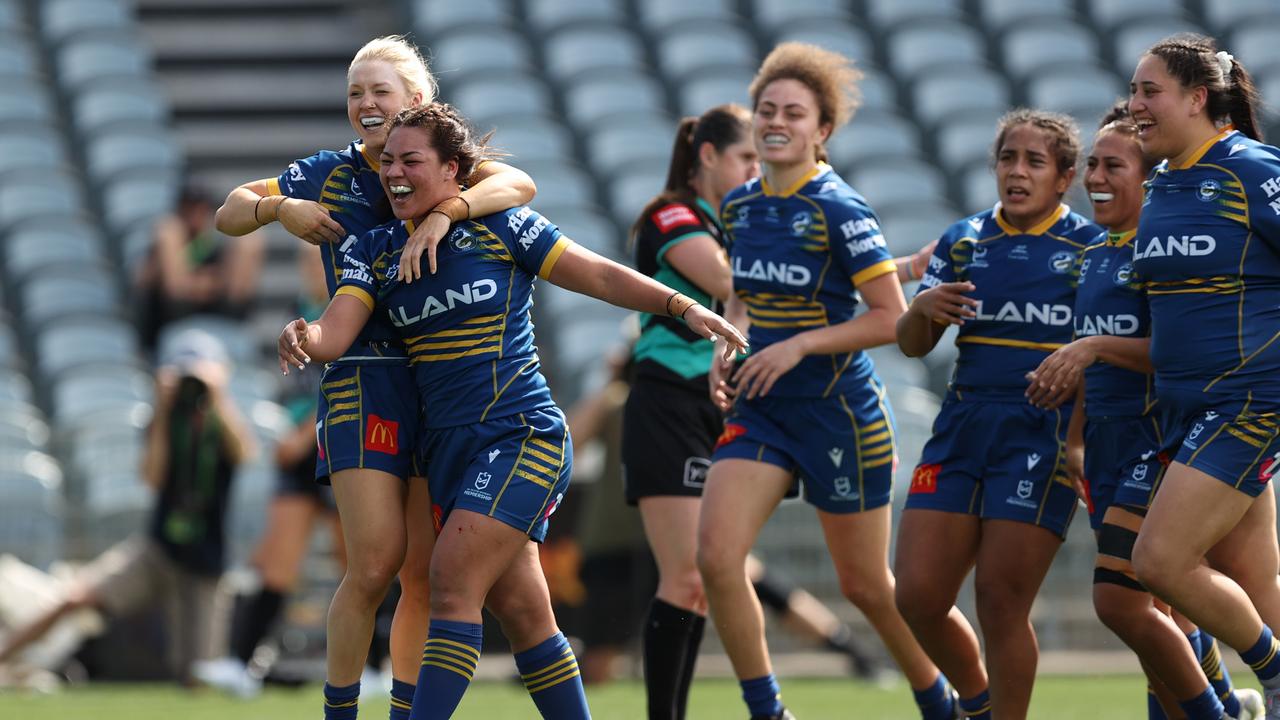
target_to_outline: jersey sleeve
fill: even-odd
[[[1280,253],[1280,159],[1268,153],[1258,152],[1248,159],[1247,170],[1240,174],[1247,200],[1250,229],[1257,233],[1268,245],[1273,252]]]
[[[948,229],[939,239],[917,289],[917,293],[935,287],[940,284],[956,281],[956,273],[952,252],[956,235],[952,229]]]
[[[567,248],[571,241],[561,233],[558,227],[548,221],[545,217],[528,207],[521,207],[507,213],[505,231],[499,234],[512,256],[517,266],[536,276],[547,279],[556,263]]]
[[[268,195],[283,195],[294,198],[318,201],[329,172],[328,163],[323,152],[309,157],[294,161],[276,178],[268,180]]]
[[[361,236],[346,253],[342,254],[342,271],[335,295],[349,295],[360,300],[372,311],[375,307],[378,294],[378,279],[373,269],[374,260],[381,255],[381,249],[385,242],[385,238],[390,236],[390,232],[381,228],[375,228]]]
[[[656,231],[650,240],[655,258],[659,263],[670,249],[691,238],[705,235],[709,236],[701,220],[691,208],[681,203],[669,203],[660,207],[649,215],[646,222]]]
[[[824,208],[828,217],[828,227],[832,228],[831,248],[837,261],[851,279],[855,287],[885,274],[896,271],[897,267],[887,247],[878,219],[871,210],[855,203],[833,203]]]

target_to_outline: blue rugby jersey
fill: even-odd
[[[1152,319],[1152,356],[1158,393],[1195,394],[1209,392],[1242,398],[1249,396],[1273,406],[1280,401],[1280,264],[1280,150],[1254,141],[1228,127],[1201,147],[1182,167],[1172,167],[1166,160],[1149,179],[1134,247],[1134,265],[1146,284]]]
[[[1150,313],[1145,292],[1133,268],[1133,244],[1135,230],[1122,233],[1103,233],[1084,249],[1079,269],[1079,284],[1076,295],[1074,325],[1076,338],[1101,335],[1137,338],[1150,337]],[[1124,416],[1140,416],[1148,410],[1154,401],[1153,379],[1150,375],[1099,362],[1085,369],[1086,396],[1085,406],[1087,417]]]
[[[326,282],[331,296],[336,292],[343,269],[342,256],[351,250],[361,236],[391,219],[392,214],[380,182],[378,159],[369,154],[361,142],[353,142],[343,151],[321,151],[309,157],[295,161],[277,178],[268,181],[268,193],[317,202],[330,211],[331,216],[346,230],[346,237],[337,244],[324,243],[319,246],[326,273]],[[383,317],[374,316],[357,338],[355,345],[391,340],[396,337],[394,329]]]
[[[401,253],[414,226],[411,221],[396,221],[370,231],[348,252],[337,293],[356,296],[393,327],[407,349],[424,410],[423,428],[436,429],[475,423],[554,405],[533,343],[532,292],[535,277],[546,278],[570,242],[557,227],[526,206],[455,224],[438,248],[438,272],[407,284],[396,280]]]
[[[1100,227],[1062,205],[1039,225],[1024,232],[1010,226],[1001,215],[1000,205],[955,223],[943,233],[920,283],[920,292],[946,282],[969,281],[977,287],[969,296],[980,302],[976,317],[960,325],[956,341],[959,354],[952,382],[953,387],[992,390],[1020,396],[1028,385],[1024,375],[1037,367],[1047,354],[1071,341],[1078,258],[1085,245],[1102,231]]]
[[[754,179],[730,192],[722,203],[721,213],[732,269],[735,295],[746,305],[750,320],[749,342],[754,352],[810,329],[838,324],[852,318],[858,301],[856,286],[897,269],[882,237],[877,217],[862,197],[824,163],[791,187],[780,191],[769,187],[763,178]],[[826,397],[840,393],[861,391],[874,371],[872,360],[861,351],[808,356],[776,382],[769,395],[779,397]]]

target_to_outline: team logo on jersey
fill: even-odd
[[[1218,198],[1222,190],[1221,185],[1217,180],[1211,179],[1206,179],[1199,184],[1197,194],[1198,199],[1203,202],[1210,202]]]
[[[791,228],[793,235],[798,237],[805,236],[811,227],[813,219],[811,214],[805,211],[800,211],[794,215],[791,221]]]
[[[1085,282],[1085,277],[1091,265],[1091,258],[1085,257],[1082,262],[1080,271],[1081,273],[1081,282]]]
[[[1195,441],[1198,438],[1205,428],[1205,426],[1201,423],[1197,422],[1188,434],[1184,443],[1187,447],[1194,448],[1198,447],[1191,441]]]
[[[973,247],[971,256],[970,267],[979,268],[985,268],[990,266],[986,258],[989,250],[986,246],[978,244]]]
[[[450,245],[458,252],[465,252],[472,249],[476,246],[476,240],[465,228],[459,227],[454,229],[449,238]]]
[[[1057,274],[1065,274],[1070,272],[1076,260],[1076,254],[1070,251],[1060,251],[1053,254],[1049,261],[1049,267],[1051,271]]]
[[[850,478],[846,476],[841,476],[834,479],[834,487],[838,495],[842,498],[849,499],[851,495],[854,495]]]
[[[1116,271],[1113,277],[1113,281],[1115,285],[1120,286],[1128,285],[1133,280],[1133,268],[1131,263],[1127,262],[1121,265]]]
[[[363,192],[356,177],[353,177],[351,181],[350,189],[353,196],[363,198]]]
[[[398,421],[384,419],[375,414],[368,414],[367,419],[364,446],[366,450],[394,455],[398,454]]]
[[[1034,489],[1034,483],[1030,480],[1019,480],[1016,491],[1018,497],[1024,500],[1026,500],[1030,498]]]
[[[492,478],[492,474],[482,471],[478,473],[478,474],[474,482],[474,487],[479,490],[483,490],[487,488]]]
[[[750,227],[749,219],[750,211],[750,206],[743,205],[738,208],[735,220],[735,224],[742,227]]]
[[[941,464],[924,464],[916,467],[913,473],[909,491],[909,494],[932,494],[937,493]]]

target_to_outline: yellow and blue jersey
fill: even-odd
[[[1228,127],[1202,146],[1184,165],[1161,164],[1149,179],[1134,247],[1134,266],[1146,284],[1152,319],[1152,354],[1158,393],[1201,403],[1205,392],[1217,397],[1251,398],[1271,408],[1280,403],[1280,261],[1280,149],[1252,140]]]
[[[971,282],[976,288],[968,295],[979,302],[975,316],[959,327],[956,343],[960,352],[951,384],[955,390],[975,389],[1021,396],[1026,387],[1025,374],[1036,369],[1047,354],[1072,341],[1077,268],[1082,249],[1103,230],[1064,204],[1037,226],[1023,232],[1004,221],[999,205],[953,224],[941,237],[920,284],[920,291],[948,282]]]
[[[750,320],[749,343],[757,351],[809,330],[838,324],[853,318],[858,301],[857,286],[896,270],[880,229],[878,218],[862,197],[824,163],[787,189],[772,189],[763,178],[754,179],[727,194],[720,211],[732,268],[735,295],[745,304]],[[860,350],[846,353],[808,356],[775,383],[770,396],[800,398],[830,397],[864,390],[875,369],[870,358]]]
[[[1123,233],[1106,232],[1100,235],[1085,248],[1080,261],[1078,286],[1074,310],[1075,337],[1079,338],[1102,335],[1133,338],[1150,337],[1150,312],[1145,292],[1133,266],[1133,243],[1136,232],[1131,230]],[[1154,404],[1154,389],[1151,375],[1098,362],[1085,369],[1085,407],[1088,418],[1142,416]]]
[[[526,206],[455,224],[438,248],[438,272],[407,284],[396,280],[401,253],[414,228],[412,221],[396,221],[370,231],[348,251],[337,293],[357,297],[393,328],[407,349],[424,412],[422,428],[435,429],[471,424],[550,407],[554,404],[540,369],[531,317],[533,283],[536,277],[546,278],[570,242],[555,226]]]
[[[343,269],[342,256],[351,250],[362,236],[391,219],[392,214],[380,182],[378,159],[370,154],[361,142],[353,142],[346,149],[339,151],[321,151],[307,158],[296,160],[279,177],[268,181],[268,194],[314,201],[325,207],[345,231],[345,238],[338,243],[320,245],[321,256],[326,272],[326,282],[331,296],[336,292]],[[352,345],[364,348],[367,344],[384,342],[396,338],[394,328],[382,317],[374,316]],[[362,349],[357,356],[368,352]]]

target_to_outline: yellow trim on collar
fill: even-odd
[[[1176,170],[1184,170],[1193,166],[1199,162],[1211,147],[1223,139],[1229,134],[1235,130],[1234,125],[1228,124],[1222,128],[1219,132],[1200,146],[1188,159],[1185,163],[1179,166],[1174,166],[1170,163],[1170,168]]]
[[[789,197],[796,193],[815,177],[830,166],[825,163],[819,162],[813,168],[784,191],[780,192],[774,192],[762,174],[761,179],[761,187],[763,192],[766,196],[779,197]]]
[[[1046,232],[1063,217],[1069,212],[1068,206],[1060,203],[1057,209],[1044,219],[1028,230],[1024,231],[1010,225],[1002,216],[1002,203],[997,203],[993,215],[999,227],[1008,235],[1041,235]]]

